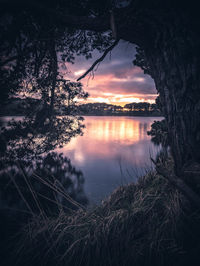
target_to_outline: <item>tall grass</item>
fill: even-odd
[[[163,177],[154,172],[150,172],[143,177],[139,179],[137,183],[119,187],[115,192],[98,207],[91,210],[86,210],[80,206],[78,210],[70,212],[67,214],[61,209],[57,218],[37,216],[24,228],[23,233],[15,251],[16,264],[21,265],[37,265],[94,266],[99,266],[160,265],[187,265],[188,261],[191,262],[193,258],[199,254],[199,239],[200,235],[199,220],[199,214],[192,211],[190,204],[176,188],[172,187],[168,183]]]

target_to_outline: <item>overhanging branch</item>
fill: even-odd
[[[108,53],[118,44],[119,40],[116,40],[110,47],[106,49],[102,56],[94,62],[90,68],[81,76],[76,80],[79,81],[84,78],[87,74],[91,72],[98,63],[102,62]]]
[[[31,10],[31,12],[37,11],[47,15],[53,18],[57,23],[62,25],[66,27],[69,26],[82,30],[88,30],[100,32],[104,32],[110,29],[110,20],[109,22],[110,17],[108,16],[94,17],[82,16],[72,15],[68,13],[64,10],[54,9],[38,1],[30,0],[31,1],[21,0],[16,1],[14,0],[0,0],[1,7],[3,13],[3,10],[9,12],[15,11],[16,7],[18,9]]]

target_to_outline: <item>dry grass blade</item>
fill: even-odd
[[[31,254],[37,255],[33,261],[29,261],[29,265],[88,266],[115,266],[144,265],[144,260],[148,260],[148,265],[162,265],[162,261],[170,257],[170,265],[177,266],[171,262],[175,261],[184,251],[179,238],[184,237],[182,233],[182,225],[186,215],[186,208],[185,204],[186,200],[178,190],[170,185],[164,177],[152,172],[140,179],[137,183],[121,187],[114,192],[111,196],[95,209],[86,211],[80,208],[76,211],[67,214],[63,212],[56,218],[48,219],[47,226],[40,218],[28,228],[34,232],[34,234],[29,233],[33,238],[26,237],[25,244],[26,248],[21,254],[22,261],[28,258],[32,258]],[[44,236],[48,236],[47,231],[50,235],[49,241],[44,240]]]

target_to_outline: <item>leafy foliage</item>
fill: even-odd
[[[27,213],[27,217],[31,218],[32,215],[38,214],[55,216],[58,212],[62,210],[67,212],[68,208],[77,208],[70,199],[71,198],[81,202],[82,204],[86,204],[87,200],[83,192],[83,186],[84,180],[82,172],[75,169],[71,164],[70,160],[61,154],[57,154],[54,152],[43,157],[41,156],[37,156],[34,161],[19,159],[16,161],[5,159],[1,161],[1,171],[0,178],[1,188],[5,188],[0,190],[0,197],[3,207],[1,203],[1,208],[8,208],[17,214],[21,212]]]
[[[68,142],[69,142],[72,137],[82,134],[82,129],[85,127],[82,125],[83,117],[62,117],[52,116],[49,118],[43,113],[44,117],[39,117],[41,113],[38,113],[38,118],[27,118],[27,117],[20,121],[13,120],[8,123],[8,127],[3,128],[1,138],[6,143],[6,148],[5,155],[11,157],[15,160],[19,158],[27,157],[28,158],[34,157],[41,154],[46,153],[56,148],[61,147]]]
[[[152,136],[151,140],[157,145],[162,144],[163,147],[165,147],[169,146],[169,136],[167,126],[166,120],[164,119],[160,121],[154,121],[154,122],[151,126],[151,130],[147,132],[147,134]]]
[[[142,102],[140,103],[134,103],[126,104],[124,107],[131,110],[132,111],[136,110],[137,111],[150,111],[151,104],[147,102]]]
[[[83,55],[87,58],[91,58],[91,50],[96,49],[101,51],[111,43],[111,36],[108,34],[85,32],[64,27],[53,17],[50,14],[43,16],[39,10],[28,5],[21,6],[17,8],[15,5],[12,7],[4,5],[2,9],[2,15],[0,19],[1,44],[0,45],[0,85],[3,90],[4,97],[0,99],[3,102],[9,94],[22,92],[25,94],[30,92],[39,93],[37,92],[48,93],[47,88],[53,87],[58,75],[60,74],[59,79],[66,80],[67,70],[66,64],[69,62],[73,63],[75,55]],[[68,13],[75,9],[78,13],[87,14],[88,7],[91,6],[90,1],[68,1],[68,4],[64,1],[51,1],[49,5],[60,10],[67,7]],[[89,9],[92,13],[99,9],[99,3],[93,10]]]
[[[134,61],[133,59],[133,64],[141,68],[144,72],[144,74],[148,74],[151,75],[151,69],[149,64],[147,60],[146,59],[144,50],[140,47],[136,47],[136,52],[137,52]]]

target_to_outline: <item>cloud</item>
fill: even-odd
[[[154,82],[150,76],[144,74],[142,69],[136,66],[134,66],[132,62],[135,56],[135,46],[126,42],[121,41],[118,46],[114,48],[111,54],[106,56],[106,57],[99,65],[95,70],[94,77],[88,76],[80,81],[84,84],[84,89],[89,92],[90,96],[89,101],[110,102],[110,101],[115,102],[121,104],[121,102],[129,102],[134,99],[136,100],[136,98],[142,101],[148,101],[152,102],[156,97],[156,91]],[[101,56],[98,51],[94,51],[93,54],[92,59],[87,60],[82,56],[76,57],[75,64],[71,65],[68,65],[68,70],[70,70],[70,75],[69,73],[67,77],[75,80],[79,77],[92,65],[95,60]]]
[[[79,76],[83,74],[86,70],[87,69],[80,69],[82,70],[75,71],[74,74],[75,76]]]

